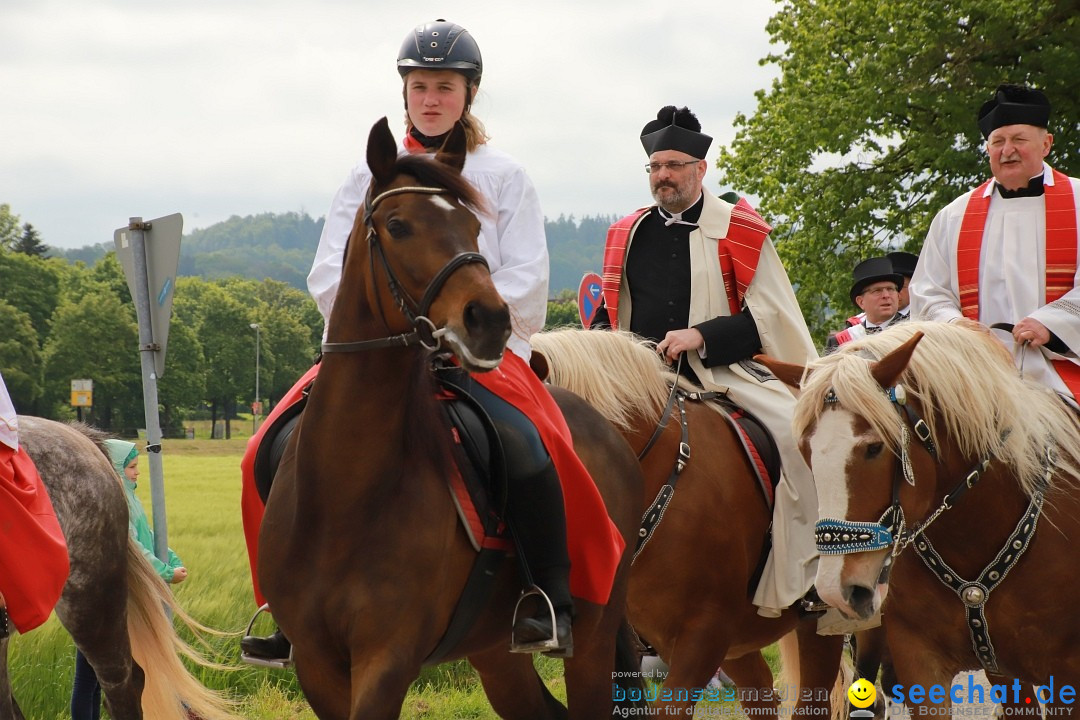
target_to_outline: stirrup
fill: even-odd
[[[282,659],[270,659],[248,654],[242,651],[240,657],[241,661],[255,666],[279,669],[286,669],[293,666],[294,661],[292,645],[290,643],[290,649],[288,658]],[[264,612],[270,613],[269,603],[264,603],[255,613],[250,620],[244,635],[251,636],[253,632],[254,625],[258,617]]]
[[[521,653],[547,652],[553,650],[558,649],[559,645],[557,636],[558,630],[555,609],[548,595],[538,585],[532,585],[531,587],[523,591],[515,606],[512,620],[510,652]],[[548,610],[551,621],[552,634],[550,638],[525,645],[520,643],[514,635],[514,629],[517,625],[518,615],[523,601],[532,596],[539,596]]]

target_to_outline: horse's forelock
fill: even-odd
[[[396,169],[399,174],[406,174],[415,178],[421,185],[445,188],[451,196],[473,211],[479,213],[484,213],[488,210],[481,194],[469,181],[454,168],[436,160],[432,156],[416,154],[406,154],[398,157]]]
[[[900,444],[898,418],[887,397],[870,373],[869,363],[863,358],[851,353],[834,353],[816,362],[803,384],[793,418],[793,431],[797,439],[814,427],[822,412],[832,403],[825,400],[832,395],[838,405],[862,417],[874,430],[894,453],[900,453]]]
[[[880,359],[921,330],[924,334],[899,382],[921,405],[935,443],[941,446],[946,433],[964,456],[975,458],[988,455],[1012,467],[1025,490],[1030,492],[1043,470],[1041,461],[1051,438],[1058,446],[1061,466],[1072,475],[1080,464],[1080,425],[1057,396],[1032,382],[1020,380],[1009,356],[1002,353],[999,341],[987,333],[947,323],[909,322],[841,347],[840,351],[818,361],[805,385],[796,409],[794,424],[800,434],[810,427],[824,408],[825,397],[831,388],[842,406],[864,417],[895,451],[899,446],[899,415],[869,374],[869,359]],[[1002,435],[1007,429],[1009,435],[1003,444]]]

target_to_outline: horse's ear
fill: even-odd
[[[467,143],[464,125],[458,120],[448,134],[436,155],[436,160],[454,168],[459,172],[463,169],[467,150]]]
[[[923,333],[919,331],[912,335],[910,339],[878,361],[871,365],[871,375],[882,388],[893,387],[907,366],[916,346],[923,337]]]
[[[793,389],[798,390],[805,371],[805,367],[800,365],[789,363],[764,355],[755,355],[753,359],[766,367],[779,379]]]
[[[384,185],[393,179],[397,155],[397,146],[385,115],[371,128],[367,149],[367,163],[377,185]]]

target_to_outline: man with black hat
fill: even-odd
[[[892,263],[894,272],[902,276],[903,282],[899,292],[899,308],[896,316],[891,322],[897,322],[909,319],[910,315],[910,301],[909,286],[918,262],[918,256],[909,252],[899,251],[893,251],[885,255]],[[867,315],[861,311],[859,313],[846,319],[846,326],[851,327],[861,324]]]
[[[889,257],[875,257],[860,262],[853,271],[854,282],[850,291],[850,296],[853,303],[862,310],[861,319],[858,323],[841,331],[830,334],[826,341],[825,354],[829,354],[843,344],[883,330],[891,324],[904,319],[898,311],[900,289],[904,283],[904,277],[895,270]]]
[[[804,596],[811,586],[816,569],[813,527],[818,511],[812,477],[792,437],[790,423],[795,400],[784,385],[751,359],[760,352],[801,365],[817,355],[784,268],[768,236],[771,229],[745,200],[732,196],[716,197],[702,186],[711,137],[702,133],[699,121],[687,108],[664,107],[642,130],[641,141],[650,160],[646,167],[656,205],[641,209],[609,228],[603,275],[603,304],[593,324],[626,329],[657,342],[657,350],[673,364],[683,355],[682,372],[706,389],[722,391],[768,426],[779,447],[784,476],[777,489],[773,525],[773,548],[753,599],[762,615],[775,616]]]
[[[1080,210],[1080,183],[1044,163],[1054,140],[1048,130],[1051,105],[1043,92],[1020,85],[1001,85],[978,113],[978,125],[986,141],[992,178],[942,209],[932,222],[911,287],[913,315],[921,319],[953,321],[965,318],[988,326],[999,323],[1014,324],[1010,333],[996,332],[1013,354],[1017,366],[1076,405],[1080,392],[1080,295],[1077,280]]]
[[[918,256],[912,253],[903,251],[895,251],[887,253],[886,257],[891,261],[894,271],[904,279],[899,292],[898,318],[893,321],[905,320],[910,317],[910,297],[909,286],[918,262]]]

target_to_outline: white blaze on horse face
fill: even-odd
[[[810,460],[818,496],[819,514],[820,518],[846,519],[849,501],[847,466],[858,444],[866,439],[855,435],[855,414],[841,408],[832,408],[820,415],[809,440]]]
[[[451,203],[441,196],[437,194],[430,195],[431,202],[437,207],[448,212],[452,212],[455,208]]]
[[[835,407],[824,412],[820,415],[809,439],[810,461],[818,497],[818,518],[846,519],[849,501],[847,466],[859,440],[855,435],[855,415],[841,408]],[[843,612],[851,610],[843,596],[842,577],[845,555],[822,555],[819,560],[815,586],[822,599]]]

